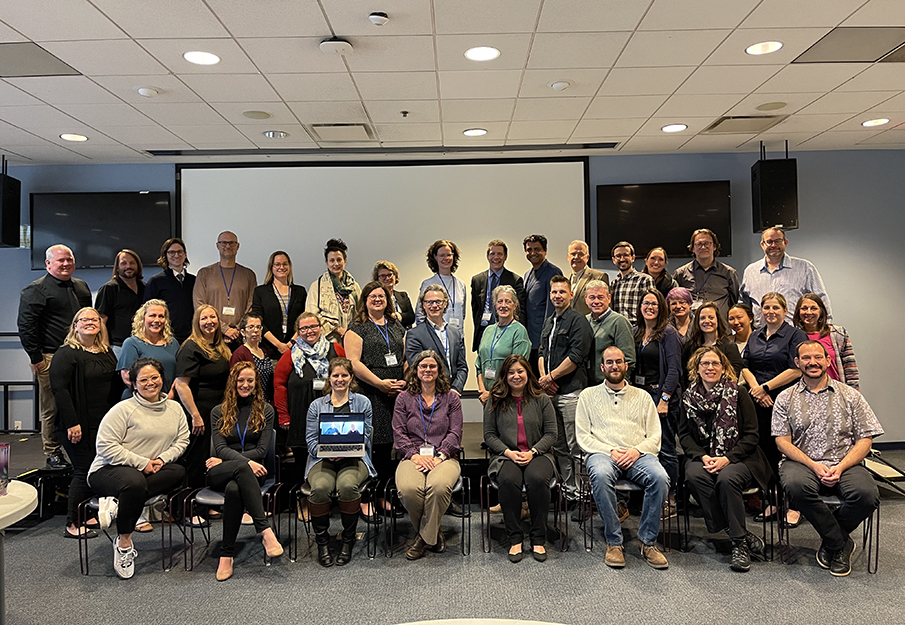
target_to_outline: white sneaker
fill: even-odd
[[[134,574],[134,559],[137,557],[138,553],[134,546],[127,549],[118,548],[119,539],[118,535],[113,542],[114,558],[113,560],[114,568],[118,576],[123,579],[130,579]]]
[[[101,529],[107,529],[112,525],[117,516],[118,510],[118,500],[113,497],[99,497],[98,518],[99,524]]]

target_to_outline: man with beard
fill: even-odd
[[[645,292],[650,288],[654,288],[655,284],[654,280],[650,275],[637,272],[633,267],[635,256],[634,247],[627,241],[621,241],[612,248],[612,261],[619,270],[619,275],[611,282],[610,289],[612,300],[611,305],[614,310],[624,316],[634,327],[640,305]]]
[[[97,293],[95,307],[106,326],[111,347],[118,359],[124,340],[132,335],[132,322],[135,313],[144,301],[145,284],[143,280],[143,267],[139,254],[129,249],[123,249],[116,256],[111,280],[100,287]]]
[[[861,463],[871,448],[873,438],[883,434],[883,429],[870,407],[860,392],[827,376],[829,362],[825,348],[818,341],[808,340],[799,345],[795,362],[802,374],[798,383],[779,394],[774,404],[772,430],[777,446],[784,456],[779,469],[781,485],[788,495],[793,508],[801,511],[823,539],[817,554],[817,563],[836,577],[847,576],[851,570],[851,556],[856,546],[849,534],[879,506],[878,489],[870,473]],[[843,503],[834,512],[821,500],[820,495],[836,495]]]
[[[649,394],[641,389],[627,385],[625,381],[627,366],[623,352],[618,347],[610,347],[603,351],[600,365],[605,375],[605,383],[582,390],[576,410],[576,432],[578,444],[588,454],[587,469],[595,502],[603,522],[607,546],[605,563],[612,568],[625,567],[622,530],[617,511],[616,480],[630,479],[645,492],[638,534],[641,556],[653,568],[666,569],[669,562],[656,545],[661,513],[669,488],[669,479],[658,459],[661,431],[657,410]]]

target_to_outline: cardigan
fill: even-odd
[[[334,409],[330,399],[330,394],[316,399],[310,404],[307,414],[306,440],[308,451],[308,458],[305,471],[306,480],[312,467],[324,459],[318,457],[319,423],[319,414],[324,413],[333,413]],[[349,392],[349,407],[351,413],[364,413],[365,454],[362,459],[366,466],[371,477],[376,477],[377,473],[371,460],[372,448],[372,410],[370,400],[363,395]]]
[[[50,384],[56,405],[54,424],[56,428],[65,429],[80,425],[83,430],[90,431],[97,429],[103,417],[119,400],[123,384],[120,377],[115,373],[116,360],[111,349],[98,354],[64,344],[56,353],[50,365],[49,376]]]
[[[252,297],[251,312],[261,316],[262,322],[261,347],[273,358],[280,358],[280,352],[264,336],[269,332],[273,334],[277,340],[286,344],[295,332],[295,323],[299,315],[305,310],[307,291],[303,286],[291,284],[288,299],[285,303],[288,307],[288,312],[286,316],[286,331],[282,329],[284,305],[277,296],[271,283],[255,287]]]
[[[503,463],[507,459],[503,452],[510,450],[517,450],[518,423],[517,406],[514,398],[510,398],[510,405],[503,411],[499,405],[494,409],[490,400],[484,405],[483,420],[484,443],[492,454],[488,468],[488,476],[494,483]],[[522,404],[522,414],[528,446],[549,459],[555,470],[556,466],[552,452],[557,440],[558,432],[555,411],[550,397],[545,394],[538,397],[524,398]]]

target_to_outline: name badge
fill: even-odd
[[[491,321],[492,315],[491,311],[487,311],[483,313],[482,317],[482,321],[487,322]]]
[[[496,370],[492,369],[486,369],[484,372],[484,377],[487,379],[494,380],[496,376]]]
[[[316,390],[323,390],[325,386],[325,380],[321,379],[317,379],[313,380],[313,389]]]
[[[222,309],[222,314],[227,316],[231,316],[235,315],[236,311],[235,307],[224,306]]]
[[[451,318],[449,322],[450,325],[458,327],[460,324],[460,320],[457,318]]]
[[[285,337],[285,335],[287,331],[287,326],[286,324],[282,324],[282,333]]]
[[[435,450],[434,446],[430,445],[421,446],[419,451],[419,455],[433,457],[435,454]]]
[[[392,353],[389,353],[385,355],[386,366],[397,366],[398,363],[396,355]]]
[[[635,384],[637,385],[641,385],[641,386],[645,385],[646,380],[646,376],[635,376]]]

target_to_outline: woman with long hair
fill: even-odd
[[[743,361],[725,323],[719,313],[718,305],[714,302],[705,302],[694,313],[691,328],[683,347],[683,386],[687,387],[691,372],[688,362],[691,357],[699,348],[707,346],[715,346],[727,357],[737,378],[743,367]]]
[[[260,341],[262,347],[272,359],[278,359],[284,353],[290,349],[294,340],[294,330],[298,316],[306,309],[307,291],[303,286],[295,284],[293,280],[292,263],[288,253],[278,249],[269,256],[264,284],[256,287],[253,293],[251,312],[259,316],[262,326]]]
[[[668,262],[668,257],[664,248],[660,247],[655,247],[650,250],[647,255],[645,261],[645,266],[641,271],[654,278],[654,286],[665,298],[672,289],[679,286],[677,282],[666,269]]]
[[[811,340],[819,342],[827,352],[829,365],[827,372],[828,376],[859,390],[859,374],[854,352],[847,331],[843,326],[828,323],[828,311],[821,297],[814,293],[806,293],[798,300],[793,318],[793,325],[803,330]]]

